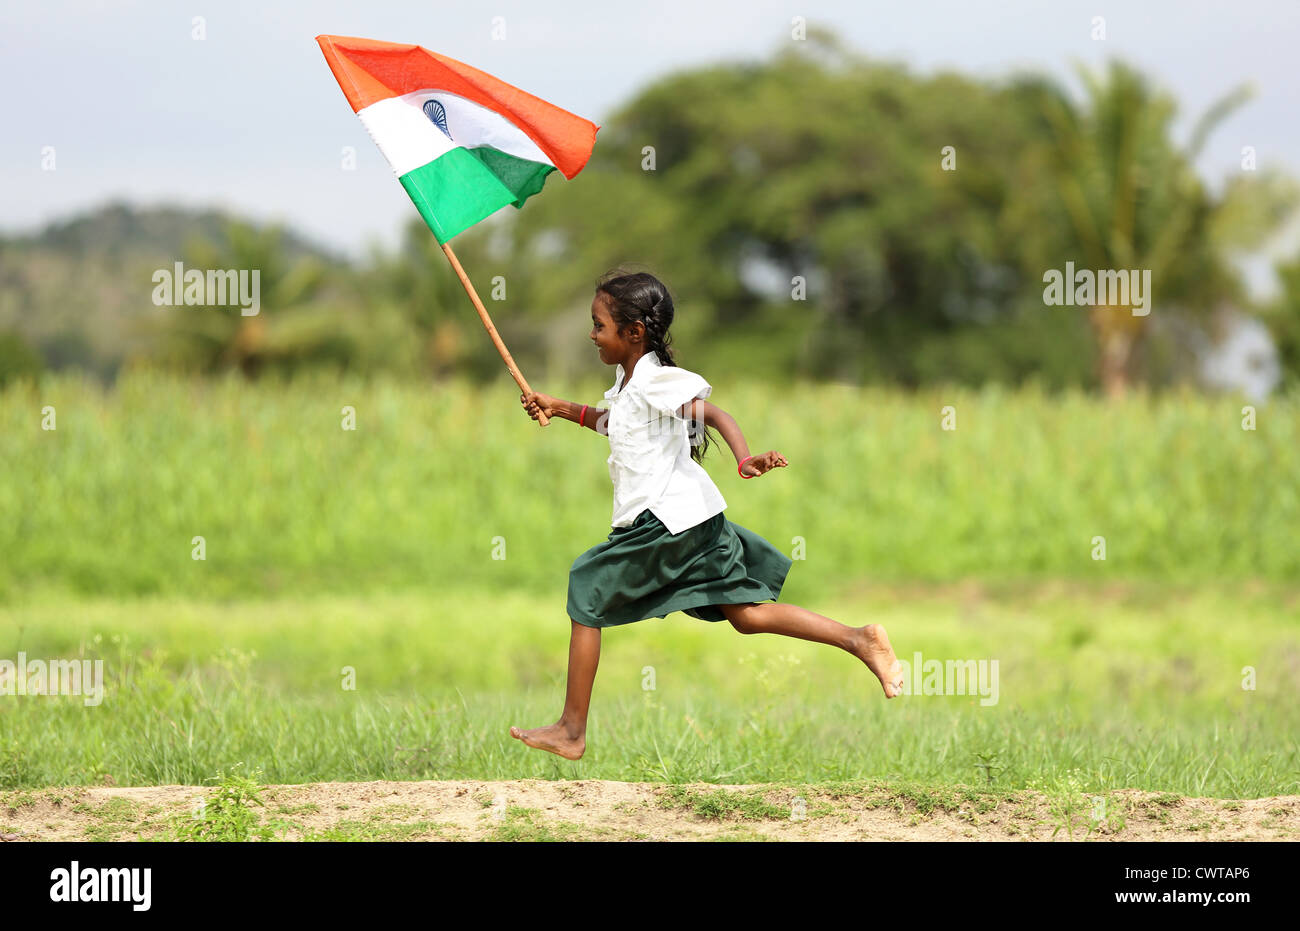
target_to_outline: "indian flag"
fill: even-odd
[[[556,169],[571,180],[589,160],[599,126],[463,63],[418,46],[323,34],[316,39],[348,102],[386,158],[440,245],[508,204],[520,209],[528,198],[542,190],[546,177]]]

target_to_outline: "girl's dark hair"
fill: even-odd
[[[620,334],[638,321],[645,326],[648,349],[654,351],[663,366],[677,366],[671,347],[670,327],[675,315],[674,302],[665,285],[653,275],[645,272],[630,273],[617,269],[604,274],[596,283],[596,292],[606,295],[611,317]],[[699,463],[716,440],[711,430],[700,421],[690,420],[688,426],[692,458]]]

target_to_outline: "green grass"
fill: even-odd
[[[607,440],[563,421],[542,430],[523,414],[512,382],[476,393],[466,384],[426,385],[309,378],[291,382],[187,381],[138,372],[108,391],[74,377],[52,377],[38,389],[14,386],[0,393],[0,601],[50,590],[98,597],[161,594],[222,598],[455,586],[549,593],[562,584],[573,558],[607,537],[612,494],[606,469]],[[728,516],[791,553],[803,549],[787,585],[795,601],[839,591],[861,580],[1044,579],[1112,580],[1293,579],[1300,577],[1300,548],[1292,545],[1300,514],[1300,399],[1279,399],[1259,408],[1257,430],[1243,431],[1240,399],[1171,395],[1108,404],[1079,394],[1050,399],[1035,391],[933,389],[914,395],[831,385],[775,391],[757,382],[716,382],[712,400],[736,416],[753,450],[780,449],[791,465],[758,481],[742,482],[724,445],[705,464],[729,502]],[[551,393],[597,401],[606,383],[542,386]],[[957,430],[941,430],[941,407],[954,406]],[[341,429],[343,406],[356,408],[356,431]],[[42,409],[56,411],[57,430],[41,430]],[[1093,560],[1093,537],[1106,538],[1106,560]],[[204,537],[206,560],[191,558],[197,536]]]
[[[300,840],[307,841],[384,842],[440,839],[455,840],[456,832],[453,825],[439,822],[425,821],[390,824],[374,821],[364,822],[345,820],[319,831],[304,829],[290,822],[280,822],[272,826],[275,831],[290,826],[299,828]]]
[[[168,840],[199,842],[242,842],[256,839],[271,840],[274,836],[274,827],[262,824],[257,808],[265,808],[265,803],[261,798],[261,784],[256,774],[221,773],[216,779],[218,783],[216,791],[203,799],[191,814],[173,816],[169,825]]]
[[[790,820],[793,808],[767,802],[758,791],[736,792],[721,790],[706,792],[694,791],[682,786],[669,786],[667,792],[660,797],[659,804],[664,807],[685,809],[702,819],[719,820],[735,819],[746,820]]]
[[[877,684],[850,656],[805,641],[746,636],[678,614],[605,632],[585,758],[572,764],[510,740],[508,726],[554,722],[563,696],[569,622],[563,613],[568,567],[580,552],[606,539],[611,498],[604,439],[560,421],[540,430],[516,408],[518,392],[506,382],[476,394],[464,383],[420,385],[310,377],[291,382],[189,381],[136,372],[108,391],[70,375],[0,391],[0,659],[102,659],[107,689],[102,705],[87,708],[80,697],[0,696],[0,790],[91,784],[204,784],[211,773],[261,770],[267,783],[378,779],[595,778],[665,782],[828,784],[875,778],[917,787],[916,814],[960,784],[995,792],[1037,785],[1057,794],[1061,830],[1086,830],[1079,801],[1120,787],[1236,799],[1299,792],[1300,579],[1300,398],[1260,405],[1257,431],[1241,430],[1241,400],[1172,394],[1111,404],[1074,394],[930,389],[920,394],[811,385],[778,392],[758,383],[714,381],[713,401],[737,416],[754,451],[779,448],[791,467],[742,483],[725,449],[705,463],[729,502],[727,515],[796,557],[781,598],[853,624],[885,622],[901,658],[998,661],[999,699],[987,707],[977,695],[911,695],[886,703]],[[549,393],[595,401],[607,384],[538,385]],[[245,797],[205,830],[239,833]],[[939,429],[943,406],[956,408],[957,430]],[[344,405],[356,408],[356,431],[339,429]],[[57,430],[40,429],[44,407],[56,408]],[[203,536],[207,559],[192,559],[194,537]],[[1096,536],[1106,538],[1106,560],[1092,558]],[[370,839],[374,827],[339,829]],[[658,688],[642,691],[649,665]]]
[[[849,623],[884,622],[901,657],[998,659],[999,702],[985,707],[978,695],[913,695],[886,702],[875,679],[850,656],[822,645],[763,635],[749,637],[678,614],[605,632],[585,757],[574,764],[527,748],[507,735],[510,724],[533,726],[555,720],[562,702],[568,632],[560,591],[543,600],[515,593],[394,594],[354,600],[331,597],[224,603],[171,599],[42,601],[0,610],[0,656],[102,658],[107,689],[102,705],[87,708],[79,696],[12,696],[0,703],[0,789],[86,784],[204,784],[209,774],[244,764],[270,784],[336,780],[593,778],[673,783],[822,783],[880,778],[930,787],[965,784],[999,791],[1074,776],[1085,794],[1125,788],[1237,799],[1300,792],[1300,708],[1300,634],[1294,620],[1300,593],[1282,586],[1128,589],[1051,586],[1007,591],[864,589],[852,598],[809,605]],[[646,665],[655,667],[656,690],[642,691]],[[1244,666],[1256,669],[1255,690],[1242,689]],[[342,689],[344,666],[355,670],[356,689]]]
[[[508,806],[500,822],[485,839],[497,842],[550,842],[601,839],[602,834],[610,833],[601,829],[567,822],[544,822],[541,811],[517,806]]]

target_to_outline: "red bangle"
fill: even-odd
[[[741,470],[745,463],[755,456],[750,455],[741,460],[738,464],[737,469],[739,475],[744,479],[751,479],[757,476],[751,475],[745,475]]]
[[[580,427],[584,425],[585,414],[588,407],[588,405],[584,404],[580,416],[579,423]]]

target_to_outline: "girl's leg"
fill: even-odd
[[[560,719],[556,724],[527,730],[512,726],[509,733],[529,746],[550,751],[571,760],[580,759],[585,750],[585,732],[592,688],[599,661],[601,630],[580,624],[572,620],[565,705]]]
[[[858,628],[849,627],[829,618],[795,605],[777,602],[727,605],[718,606],[739,633],[774,633],[836,646],[861,659],[880,681],[887,699],[901,694],[903,686],[901,668],[882,625],[871,624]]]

